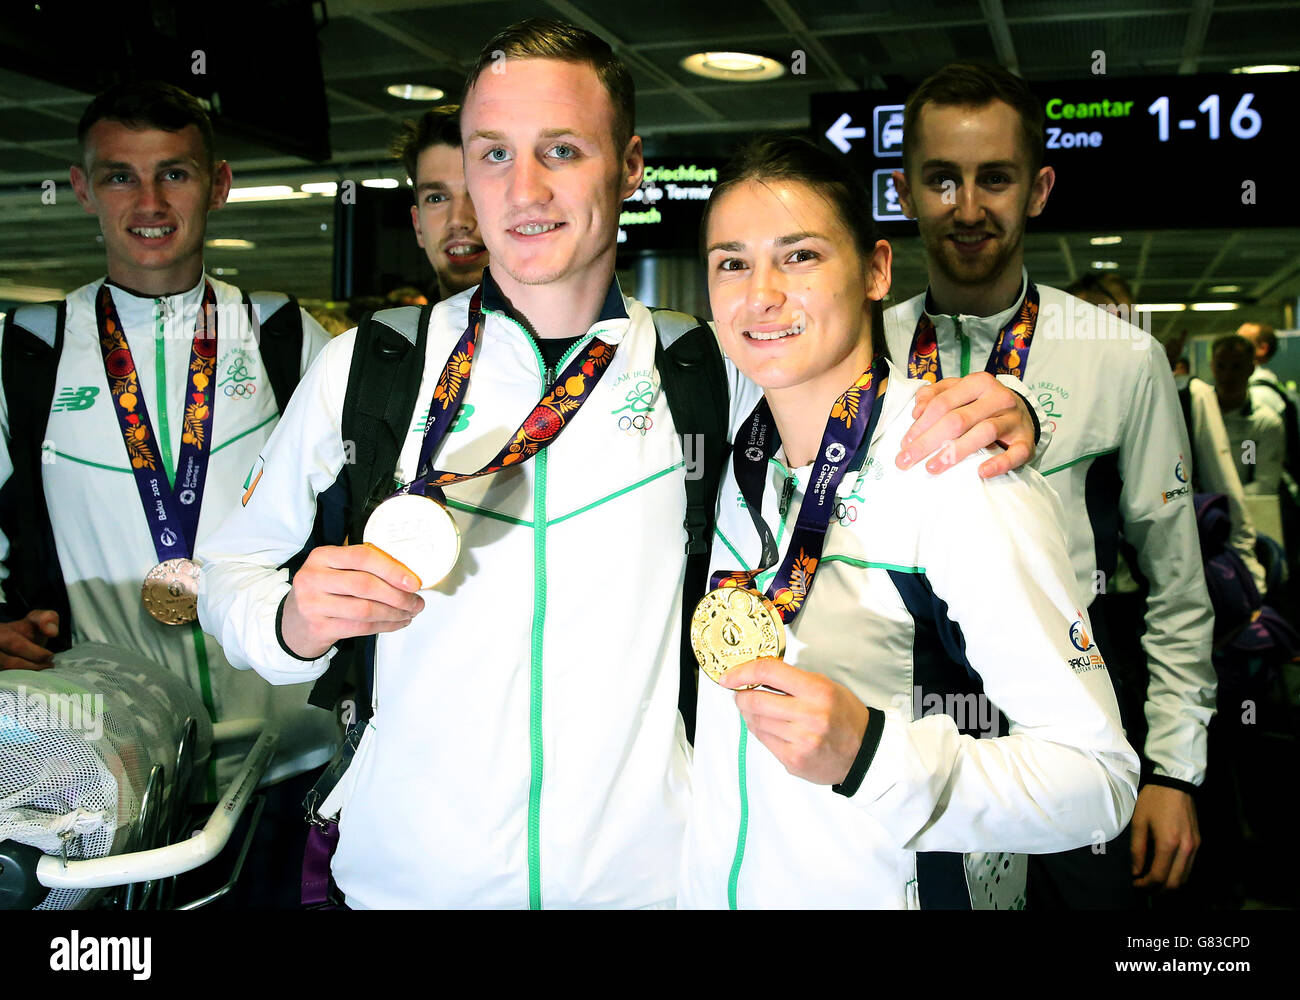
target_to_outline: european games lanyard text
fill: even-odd
[[[192,558],[209,459],[214,405],[213,380],[218,341],[215,294],[210,282],[205,281],[192,344],[181,444],[174,483],[168,483],[157,438],[139,384],[138,373],[107,281],[101,286],[96,299],[97,324],[104,364],[116,413],[159,563]],[[159,399],[159,406],[167,407],[167,399]]]
[[[592,392],[612,360],[616,347],[593,337],[584,353],[574,358],[558,376],[499,453],[477,472],[462,474],[443,472],[432,468],[432,456],[454,423],[468,386],[470,374],[484,322],[479,290],[472,297],[466,330],[450,354],[435,388],[416,471],[416,479],[399,490],[396,495],[411,493],[426,495],[431,491],[440,499],[444,487],[493,473],[509,466],[523,463],[551,444],[572,419]]]
[[[819,464],[803,499],[785,558],[765,594],[773,602],[784,624],[789,625],[799,612],[810,591],[837,499],[837,491],[860,448],[869,441],[879,416],[888,370],[884,358],[878,358],[833,405],[818,451]],[[751,587],[755,577],[776,563],[779,548],[760,511],[767,465],[779,446],[779,435],[766,400],[761,400],[737,437],[733,455],[734,474],[762,544],[760,567],[756,570],[714,573],[710,589],[730,586]]]
[[[1028,281],[1023,303],[1003,328],[984,368],[990,374],[1010,374],[1023,380],[1027,366],[1028,357],[1039,311],[1039,295],[1034,284]],[[908,377],[933,382],[943,379],[936,330],[931,319],[923,310],[917,322],[908,357]]]

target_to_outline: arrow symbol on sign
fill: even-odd
[[[866,134],[866,127],[850,127],[851,115],[844,112],[826,132],[825,136],[844,154],[848,154],[851,149],[850,139],[864,138]]]

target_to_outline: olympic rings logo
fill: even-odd
[[[625,415],[619,419],[618,427],[629,435],[638,434],[644,436],[653,426],[653,419],[648,415],[629,416]]]
[[[231,383],[224,386],[224,394],[228,397],[236,397],[243,398],[250,397],[256,393],[256,384],[246,383]]]
[[[837,503],[834,513],[839,522],[843,527],[856,521],[858,514],[858,509],[856,505],[846,504],[842,501]]]

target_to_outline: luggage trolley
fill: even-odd
[[[127,648],[87,642],[55,656],[53,667],[42,671],[0,670],[0,909],[64,909],[98,907],[194,909],[214,901],[234,886],[260,816],[262,800],[256,799],[249,828],[228,882],[202,898],[176,905],[174,877],[210,862],[224,849],[273,757],[279,733],[263,719],[237,720],[212,725],[197,693],[167,670]],[[239,770],[200,830],[189,798],[204,776],[214,742],[255,739]]]

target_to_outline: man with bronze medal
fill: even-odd
[[[281,359],[294,382],[329,337],[284,295],[254,293],[250,296],[204,272],[204,244],[208,213],[223,206],[232,182],[229,164],[212,156],[212,125],[194,97],[165,83],[133,83],[116,86],[90,103],[77,129],[83,158],[71,168],[72,189],[86,211],[97,217],[107,258],[107,276],[75,290],[59,306],[19,307],[5,324],[4,357],[6,472],[3,488],[6,623],[0,626],[0,668],[40,669],[49,666],[52,649],[89,640],[130,647],[180,675],[199,692],[213,720],[264,717],[280,728],[279,745],[264,783],[280,783],[325,763],[338,740],[330,714],[307,706],[307,688],[276,689],[251,673],[235,671],[196,620],[199,576],[193,549],[238,500],[240,484],[278,419],[280,384],[273,384],[267,358]],[[201,790],[213,801],[241,764],[247,747],[220,744]],[[53,398],[40,409],[25,402],[20,372],[47,379]],[[258,843],[249,864],[264,865],[264,846]],[[269,811],[262,825],[269,834],[277,823]],[[270,866],[283,872],[288,861],[280,856]]]
[[[1131,830],[1105,852],[1086,847],[1070,855],[1031,859],[1029,906],[1111,908],[1129,905],[1133,887],[1177,887],[1186,879],[1200,841],[1192,795],[1206,774],[1207,723],[1214,711],[1216,679],[1210,660],[1213,617],[1203,577],[1189,480],[1191,455],[1170,371],[1161,347],[1148,333],[1066,293],[1033,282],[1023,266],[1026,221],[1044,212],[1056,174],[1044,161],[1042,104],[1018,77],[996,67],[956,63],[936,73],[913,93],[904,115],[904,170],[893,175],[904,210],[918,221],[929,270],[929,289],[888,312],[886,330],[891,352],[911,377],[930,380],[979,368],[1016,374],[1048,413],[1048,432],[1035,463],[1063,500],[1072,564],[1103,654],[1108,647],[1107,595],[1121,538],[1136,551],[1136,566],[1149,582],[1143,644],[1146,663],[1132,672],[1118,656],[1110,664],[1128,730],[1143,751],[1143,779]],[[1092,638],[1078,637],[1075,655],[1091,655]]]
[[[491,261],[481,285],[430,307],[419,394],[396,467],[376,491],[378,524],[351,544],[318,546],[291,580],[278,566],[307,539],[320,496],[336,483],[348,458],[341,426],[356,337],[338,337],[299,391],[305,405],[280,427],[266,450],[258,489],[201,550],[206,576],[199,617],[221,636],[233,659],[279,684],[322,676],[343,638],[373,636],[374,708],[351,764],[318,813],[340,823],[331,874],[349,907],[651,907],[672,905],[689,790],[689,752],[678,707],[679,644],[685,552],[685,457],[656,368],[657,335],[650,310],[620,290],[614,271],[620,206],[640,183],[643,164],[630,75],[600,38],[564,23],[530,18],[490,39],[469,75],[461,113],[466,179]],[[978,425],[956,448],[962,455],[1000,436],[1032,449],[1033,425],[1016,395],[964,389],[936,394],[914,448],[923,459],[946,438]],[[646,434],[628,435],[617,422],[631,385],[652,384]],[[748,412],[758,392],[732,373],[731,412]]]

